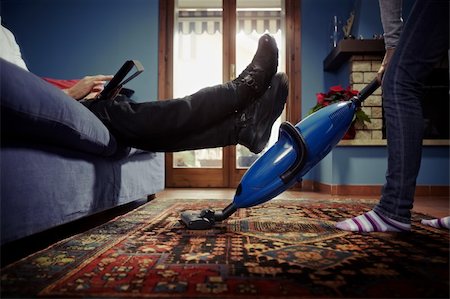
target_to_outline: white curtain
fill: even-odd
[[[213,34],[217,32],[222,33],[222,11],[179,11],[178,16],[178,26],[177,31],[181,34],[202,34],[204,33]],[[265,31],[275,35],[281,28],[281,11],[239,11],[237,15],[237,32],[244,31],[247,35],[254,31],[259,34],[263,34]]]

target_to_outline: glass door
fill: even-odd
[[[285,33],[285,12],[282,0],[263,0],[257,1],[241,0],[237,0],[236,5],[237,16],[236,45],[236,67],[238,75],[244,69],[252,59],[258,45],[258,41],[262,34],[269,33],[274,37],[277,43],[279,50],[278,72],[286,72],[285,67],[286,63],[285,54],[284,31]],[[265,149],[260,154],[254,154],[245,147],[241,145],[236,145],[235,163],[231,180],[232,184],[236,186],[245,171],[250,167],[253,162],[267,151],[277,140],[279,127],[282,121],[285,121],[285,110],[277,120],[272,127],[270,139]]]
[[[182,97],[186,95],[194,93],[204,87],[218,84],[222,82],[222,9],[221,2],[208,0],[204,1],[194,0],[178,0],[176,3],[174,41],[174,63],[173,94],[175,98]],[[173,153],[173,168],[223,168],[223,152],[222,148],[216,148],[214,149],[207,149]]]
[[[173,47],[169,46],[167,56],[174,60],[167,64],[170,69],[169,76],[166,80],[171,84],[171,97],[176,98],[191,94],[204,87],[218,84],[234,79],[249,63],[255,54],[260,36],[267,32],[276,38],[279,49],[279,71],[285,72],[286,59],[285,34],[285,15],[284,0],[212,0],[170,0],[159,2],[164,3],[164,7],[173,12],[173,17],[168,16],[168,21],[172,23],[173,28],[167,29],[166,38],[173,42]],[[278,139],[278,127],[285,118],[284,112],[274,125],[269,143],[264,152],[256,156],[243,146],[239,146],[172,153],[166,154],[166,187],[236,187],[246,169]],[[164,80],[162,85],[168,85]],[[171,7],[168,3],[173,3]]]
[[[223,9],[221,0],[175,0],[174,5],[173,52],[173,97],[178,98],[194,93],[207,86],[212,86],[223,82]],[[171,154],[172,158],[170,162],[171,173],[173,178],[169,180],[169,186],[192,187],[225,187],[229,184],[225,173],[224,152],[223,148],[197,150],[178,152]]]

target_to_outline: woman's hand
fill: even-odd
[[[380,84],[382,83],[382,79],[385,71],[388,66],[391,59],[395,51],[395,48],[387,48],[385,54],[384,58],[380,67],[377,73],[377,79]]]
[[[62,90],[68,95],[76,100],[89,99],[94,99],[104,88],[105,83],[114,77],[111,75],[97,75],[95,76],[87,76],[82,79],[70,88]]]

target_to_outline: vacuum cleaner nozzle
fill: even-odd
[[[209,229],[213,227],[215,223],[214,215],[214,211],[209,209],[205,209],[200,212],[192,211],[186,211],[182,213],[181,214],[181,220],[182,222],[187,228],[195,230],[204,230]]]
[[[181,213],[181,221],[188,229],[197,230],[205,230],[210,229],[214,226],[216,222],[219,222],[227,218],[233,214],[237,209],[233,203],[228,206],[221,212],[216,212],[210,209],[205,209],[200,212],[192,211],[185,211]]]

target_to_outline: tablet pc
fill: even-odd
[[[138,75],[143,72],[144,69],[141,63],[137,60],[127,60],[117,72],[114,76],[107,84],[100,94],[98,95],[98,99],[113,99],[120,91],[125,84],[134,78]],[[127,76],[133,68],[135,68],[135,72],[131,74],[128,78]]]

